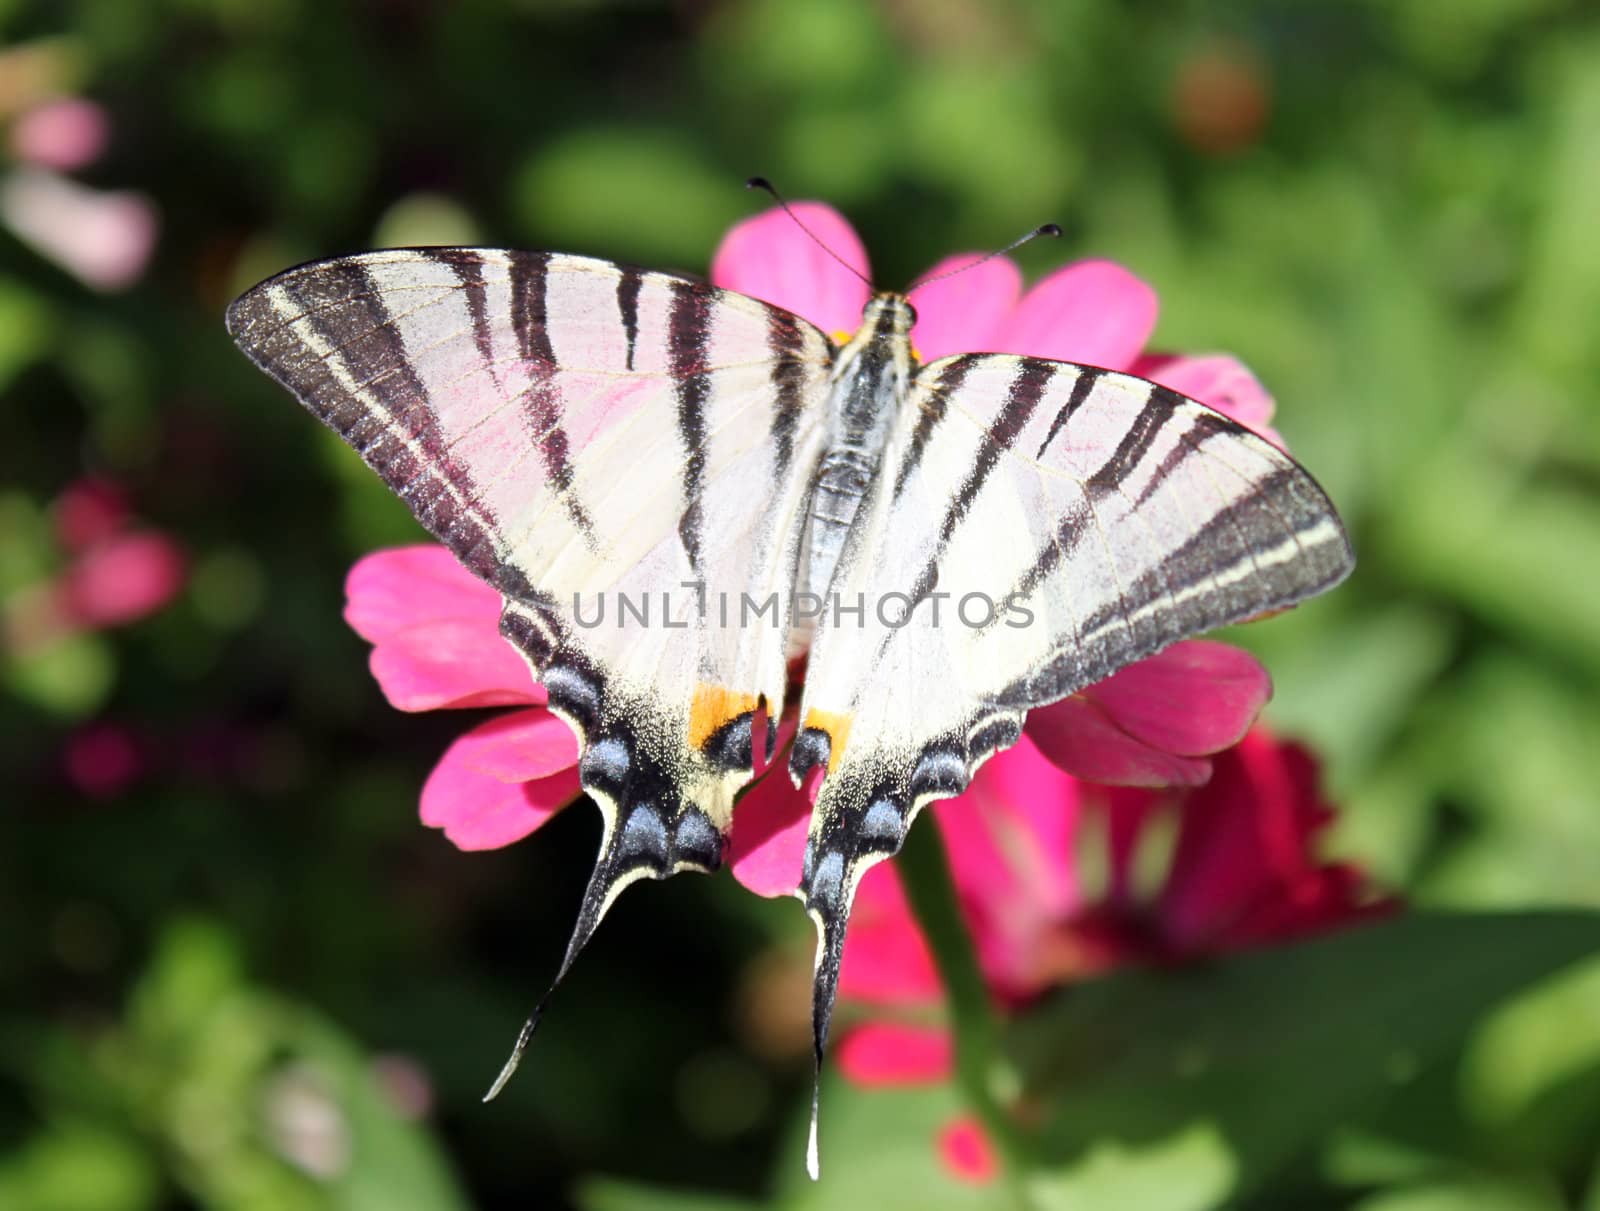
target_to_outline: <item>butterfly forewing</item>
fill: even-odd
[[[501,630],[520,647],[583,743],[582,781],[606,815],[602,850],[568,954],[568,963],[621,887],[637,878],[717,865],[737,790],[750,778],[753,719],[780,714],[786,682],[784,618],[745,628],[706,625],[697,603],[718,592],[762,600],[792,585],[809,479],[822,441],[816,402],[823,393],[833,348],[817,330],[783,311],[690,280],[569,256],[470,249],[420,249],[337,258],[288,271],[247,293],[229,309],[229,328],[245,352],[349,442],[442,541],[506,598]]]

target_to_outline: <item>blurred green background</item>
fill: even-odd
[[[599,830],[584,807],[509,850],[464,856],[415,820],[417,789],[462,716],[403,716],[384,704],[339,613],[343,572],[360,553],[421,534],[374,477],[235,352],[220,323],[227,299],[269,272],[313,256],[395,243],[472,242],[559,249],[700,272],[727,225],[760,205],[739,187],[752,172],[841,207],[863,232],[880,283],[901,284],[948,251],[991,248],[1048,219],[1067,232],[1017,254],[1034,276],[1077,254],[1118,258],[1161,292],[1160,347],[1239,354],[1279,398],[1278,426],[1342,507],[1362,562],[1340,592],[1239,636],[1267,659],[1279,689],[1268,720],[1320,749],[1341,814],[1334,846],[1423,909],[1600,909],[1600,15],[1582,0],[1247,0],[1212,6],[1169,0],[452,0],[0,0],[0,125],[55,96],[90,97],[110,119],[103,152],[57,176],[94,191],[136,191],[160,218],[152,260],[95,288],[21,230],[0,233],[0,593],[18,602],[70,562],[51,503],[87,473],[120,483],[140,524],[181,544],[188,570],[175,601],[139,621],[0,648],[0,1208],[30,1211],[317,1209],[991,1206],[1017,1193],[957,1187],[939,1170],[927,1138],[957,1096],[827,1089],[840,1140],[818,1188],[802,1172],[809,925],[793,904],[757,902],[725,876],[644,887],[624,898],[568,983],[522,1074],[490,1108],[477,1101],[560,954]],[[1438,1044],[1355,1112],[1308,1109],[1345,1058],[1337,1031],[1308,1041],[1305,1067],[1233,1094],[1304,1125],[1285,1162],[1240,1197],[1253,1207],[1600,1208],[1600,966],[1557,968],[1596,945],[1569,913],[1538,929],[1407,933],[1384,958],[1346,953],[1338,1008],[1414,1012],[1407,971],[1438,956],[1450,978],[1417,982]],[[1028,1195],[1043,1206],[1199,1208],[1227,1203],[1250,1156],[1223,1157],[1205,1126],[1064,1161]],[[119,758],[111,781],[85,780],[80,757],[98,742]],[[1507,954],[1531,956],[1518,978],[1473,982]],[[14,138],[5,180],[39,180]]]

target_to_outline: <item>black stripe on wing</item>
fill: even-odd
[[[1067,401],[1052,420],[1050,428],[1035,455],[1035,459],[1042,459],[1051,443],[1071,418],[1085,403],[1097,382],[1105,372],[1097,367],[1077,367],[1077,376]]]
[[[972,465],[950,502],[940,524],[933,551],[909,593],[914,603],[921,603],[938,583],[938,566],[957,528],[966,517],[978,495],[1004,454],[1009,451],[1028,424],[1062,364],[1040,359],[1017,359],[1015,375],[1008,389],[1005,401],[980,442]]]
[[[949,395],[958,389],[978,359],[974,357],[952,358],[942,366],[938,377],[928,392],[924,405],[915,422],[907,452],[898,470],[893,490],[893,498],[897,500],[902,494],[907,482],[918,467],[935,429],[947,413]]]
[[[496,540],[497,520],[480,500],[469,470],[452,456],[435,420],[425,387],[413,369],[387,307],[360,258],[342,258],[293,269],[255,287],[228,307],[227,329],[246,355],[345,440],[409,506],[420,522],[449,547],[466,566],[503,593],[531,601],[539,596],[517,569],[504,562]]]
[[[599,550],[594,523],[573,489],[574,471],[559,382],[560,368],[553,350],[550,329],[550,253],[532,253],[512,261],[510,272],[513,329],[530,378],[522,409],[529,438],[538,448],[547,479],[574,526],[591,550]]]
[[[677,528],[692,567],[699,568],[702,530],[701,497],[706,461],[705,411],[710,384],[706,374],[710,335],[710,295],[685,283],[674,283],[668,321],[668,362],[676,382],[677,422],[684,460],[683,498],[687,504]]]
[[[628,371],[634,370],[639,328],[638,304],[644,276],[640,270],[625,267],[618,277],[616,294],[619,321],[623,328],[626,343],[625,366]]]
[[[773,358],[771,380],[774,392],[773,411],[770,431],[774,446],[774,474],[781,479],[789,472],[794,452],[794,437],[806,406],[804,357],[805,335],[796,317],[774,308],[769,315],[768,346]]]

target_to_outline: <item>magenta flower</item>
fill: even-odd
[[[65,489],[53,507],[57,540],[66,558],[60,572],[44,582],[28,586],[3,603],[0,613],[0,640],[14,652],[36,651],[70,635],[129,624],[161,610],[179,593],[187,576],[186,557],[180,545],[166,533],[134,523],[120,488],[88,476]]]
[[[129,728],[116,722],[103,720],[84,724],[67,737],[61,752],[61,766],[69,784],[85,798],[102,801],[114,799],[126,792],[146,770],[147,762],[139,737]]]
[[[497,847],[527,836],[577,793],[576,746],[562,723],[544,709],[545,696],[518,655],[497,635],[498,597],[438,547],[419,547],[370,555],[351,569],[346,620],[375,645],[371,667],[388,699],[403,711],[490,705],[522,707],[465,733],[443,756],[422,792],[422,818],[467,850]],[[1156,320],[1156,298],[1151,288],[1117,264],[1081,261],[1053,273],[1024,294],[1015,263],[1002,257],[913,291],[919,318],[912,340],[924,361],[966,350],[1025,353],[1133,371],[1199,399],[1270,436],[1271,399],[1248,371],[1231,357],[1150,356],[1143,351]],[[1030,717],[1027,731],[1037,749],[1065,770],[1104,783],[1141,786],[1194,785],[1209,777],[1209,756],[1239,741],[1270,694],[1269,678],[1253,656],[1218,642],[1182,642]],[[832,334],[856,328],[870,290],[777,209],[736,224],[713,257],[710,280],[794,311]],[[739,804],[727,856],[738,880],[762,895],[790,894],[798,883],[810,801],[791,786],[779,759]],[[794,211],[828,247],[867,276],[867,256],[855,231],[834,209],[818,203],[799,203]],[[979,259],[967,253],[934,265],[928,277]],[[1009,754],[990,762],[1003,771]]]
[[[1318,791],[1316,764],[1306,751],[1256,728],[1237,745],[1213,758],[1213,778],[1203,786],[1165,790],[1110,788],[1076,780],[1048,761],[1029,738],[980,770],[967,794],[931,809],[946,842],[960,906],[989,989],[1002,1012],[1023,1005],[1049,988],[1132,963],[1176,963],[1333,930],[1393,910],[1395,903],[1372,896],[1359,869],[1321,862],[1315,854],[1316,840],[1334,816]],[[944,989],[890,861],[868,873],[861,886],[847,940],[839,990],[841,1003],[868,1007],[869,1021],[845,1033],[837,1054],[846,1077],[863,1085],[912,1085],[946,1079],[952,1074],[953,1038],[939,1019]],[[1175,825],[1176,843],[1154,890],[1136,888],[1133,874],[1141,846],[1163,830],[1158,823]],[[943,1131],[936,1145],[950,1172],[972,1181],[975,1125],[964,1121]],[[1105,886],[1087,889],[1076,874],[1087,854],[1104,847]]]
[[[546,696],[524,661],[498,633],[499,595],[467,571],[443,546],[423,545],[374,553],[357,562],[347,578],[345,619],[356,632],[374,644],[369,665],[389,703],[404,711],[495,706],[518,707],[464,732],[446,751],[423,787],[420,816],[463,850],[496,849],[528,835],[579,793],[577,741],[568,727],[545,708]]]
[[[69,96],[43,101],[16,117],[9,133],[10,150],[15,157],[40,167],[62,172],[72,172],[86,167],[98,159],[105,149],[110,138],[110,123],[103,106],[81,97]]]

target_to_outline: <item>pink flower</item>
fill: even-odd
[[[186,578],[186,556],[178,543],[164,532],[134,524],[121,491],[105,481],[87,477],[64,489],[53,508],[57,538],[69,558],[64,568],[52,579],[26,588],[4,603],[0,623],[6,645],[17,651],[35,650],[71,634],[131,624],[160,610],[178,594]]]
[[[74,630],[97,630],[134,622],[161,609],[178,593],[185,576],[185,561],[181,549],[167,535],[151,530],[131,530],[111,535],[91,545],[67,568],[55,585],[55,605],[64,623]]]
[[[404,710],[493,705],[524,707],[465,733],[444,756],[423,790],[423,818],[465,849],[506,845],[532,832],[578,791],[575,750],[522,661],[497,633],[499,598],[437,546],[372,554],[354,567],[348,583],[347,621],[375,645],[371,667],[389,701]],[[1016,265],[1002,257],[914,292],[919,319],[912,338],[925,361],[963,350],[1029,353],[1144,373],[1266,432],[1273,402],[1247,370],[1229,357],[1152,356],[1142,352],[1155,323],[1156,299],[1150,287],[1119,266],[1099,260],[1069,264],[1023,294]],[[1107,783],[1153,786],[1201,784],[1211,772],[1208,756],[1240,740],[1271,692],[1268,677],[1254,657],[1218,642],[1183,642],[1031,717],[1027,734],[1061,768]],[[793,310],[832,334],[856,328],[870,290],[777,209],[735,225],[712,258],[711,281]],[[810,800],[791,786],[779,760],[745,797],[735,816],[728,857],[736,878],[762,895],[788,894],[798,883]],[[794,211],[829,248],[866,275],[866,254],[853,228],[830,206],[800,202]],[[979,259],[968,253],[934,265],[928,277]]]
[[[154,249],[159,225],[154,205],[145,195],[130,191],[107,192],[85,186],[39,167],[15,170],[0,180],[0,218],[20,240],[94,290],[112,292],[128,288],[141,276]]]
[[[77,171],[95,161],[103,152],[109,139],[110,125],[105,111],[100,105],[81,97],[64,97],[43,102],[25,111],[13,123],[9,136],[11,151],[17,158],[41,167],[63,172]]]
[[[64,488],[50,507],[57,540],[67,551],[78,552],[121,529],[131,515],[131,507],[126,493],[119,484],[95,475],[85,475]]]
[[[1046,989],[1132,963],[1178,963],[1333,930],[1393,910],[1395,902],[1372,897],[1359,869],[1318,860],[1315,843],[1334,815],[1318,790],[1316,764],[1306,751],[1255,728],[1237,745],[1213,758],[1213,778],[1204,786],[1165,790],[1110,788],[1076,780],[1049,763],[1029,739],[980,770],[967,794],[931,809],[946,843],[959,902],[989,989],[1002,1010],[1022,1006]],[[845,951],[839,998],[880,1012],[846,1034],[838,1050],[839,1065],[848,1078],[865,1085],[908,1085],[947,1079],[953,1071],[953,1039],[938,1019],[944,990],[891,860],[868,873],[860,888]],[[1177,839],[1153,889],[1135,886],[1134,871],[1143,846],[1156,843],[1169,825]],[[1105,886],[1090,890],[1075,873],[1095,848],[1104,852]],[[947,1139],[940,1138],[940,1154],[960,1173]]]
[[[139,779],[147,765],[140,741],[131,730],[119,723],[99,721],[84,725],[68,736],[61,754],[62,767],[69,783],[86,798],[108,800],[123,794]]]
[[[465,569],[443,546],[424,545],[374,553],[356,563],[347,578],[345,620],[374,646],[369,665],[385,696],[400,710],[503,706],[517,707],[463,733],[449,747],[425,783],[421,798],[421,818],[464,850],[499,848],[527,836],[579,793],[577,742],[568,726],[546,709],[544,688],[535,682],[527,665],[498,632],[499,595]]]

